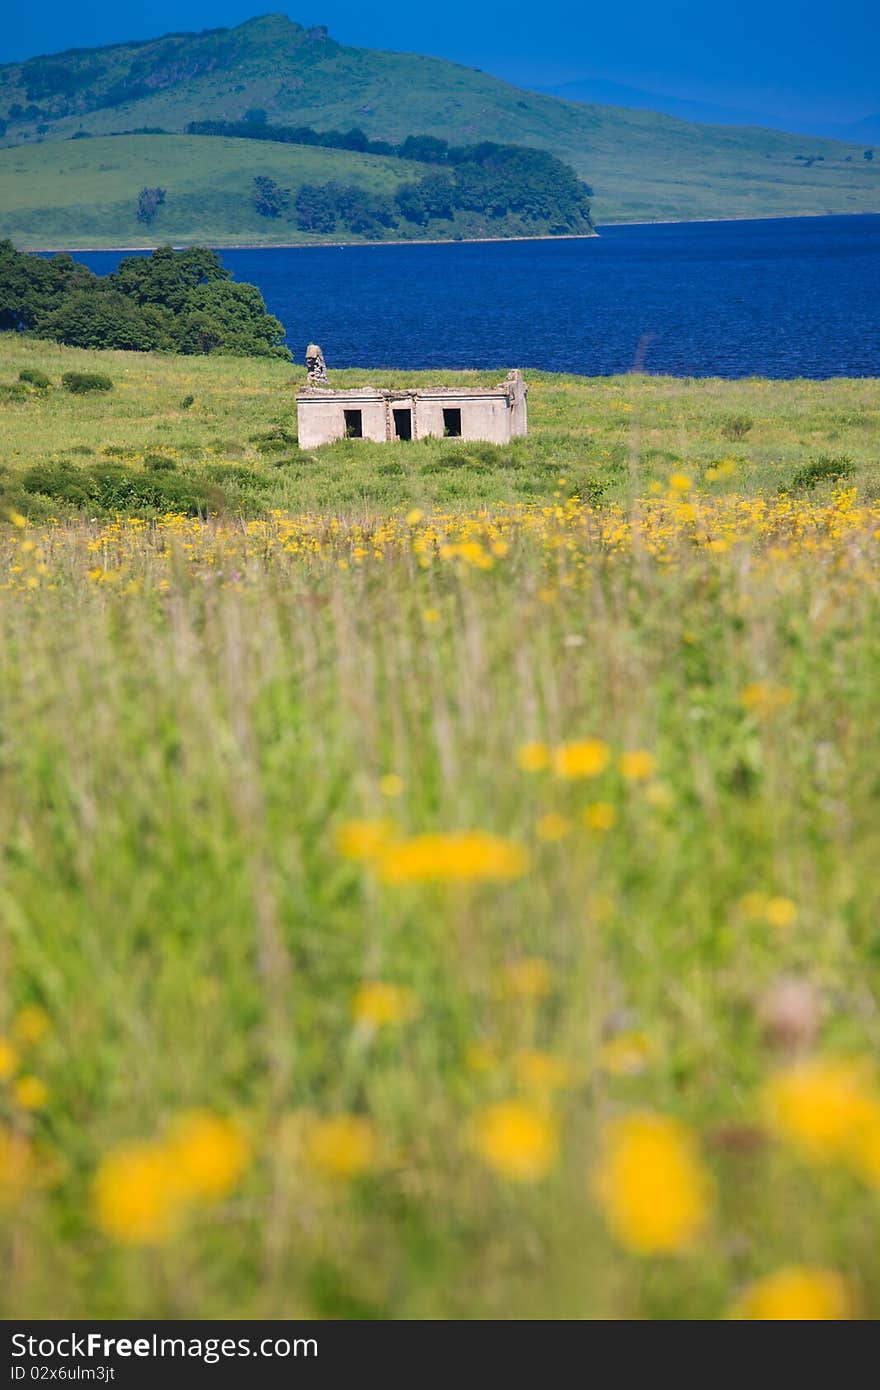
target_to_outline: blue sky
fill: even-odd
[[[875,0],[665,0],[661,4],[638,0],[603,6],[560,0],[545,6],[524,0],[480,4],[470,0],[444,0],[434,5],[414,5],[411,0],[304,2],[286,12],[301,23],[325,23],[336,39],[351,44],[434,54],[486,70],[523,85],[550,85],[595,75],[658,92],[764,111],[793,119],[849,120],[880,111],[880,7]],[[172,30],[230,26],[275,7],[244,0],[139,0],[121,6],[108,0],[71,5],[70,0],[44,0],[40,5],[14,5],[7,10],[0,33],[0,61],[12,61],[38,53],[157,35]]]

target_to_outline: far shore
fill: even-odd
[[[760,214],[731,217],[699,218],[662,218],[605,222],[597,225],[595,232],[584,234],[470,238],[452,238],[388,239],[377,241],[341,241],[335,240],[286,243],[280,242],[236,243],[209,242],[216,251],[289,249],[295,250],[372,247],[490,244],[509,242],[531,242],[579,240],[591,241],[600,238],[604,228],[688,225],[708,225],[737,222],[757,222],[791,220],[815,220],[829,218],[854,218],[880,215],[880,208],[875,212],[849,212],[798,214]],[[73,253],[94,252],[123,253],[150,252],[166,242],[158,242],[146,245],[108,246],[43,246],[20,248],[33,253]],[[189,240],[184,243],[172,243],[175,249],[184,249],[188,246],[206,244],[204,240]]]

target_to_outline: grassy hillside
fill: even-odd
[[[0,1241],[10,1276],[0,1283],[2,1318],[873,1319],[880,1315],[880,1118],[877,873],[880,511],[877,460],[878,383],[532,379],[532,434],[507,451],[442,441],[376,446],[353,440],[304,456],[286,439],[298,370],[256,361],[83,354],[15,338],[0,339],[5,500],[0,505]],[[258,515],[132,517],[123,482],[198,471]],[[67,516],[60,498],[22,488],[28,469],[57,470],[64,454],[71,472],[117,478],[116,508]],[[67,396],[57,380],[70,367],[105,369],[116,387],[100,398]],[[14,389],[26,364],[50,375],[49,390]]]
[[[149,502],[156,478],[169,476],[205,496],[211,505],[256,516],[273,507],[285,510],[473,506],[486,502],[546,502],[572,494],[622,503],[663,484],[670,471],[683,468],[716,496],[744,489],[773,495],[791,489],[827,491],[842,478],[880,496],[876,443],[880,420],[880,384],[875,381],[778,382],[752,381],[691,381],[635,376],[594,379],[528,373],[530,435],[504,448],[439,440],[382,445],[346,440],[309,454],[297,449],[294,390],[305,379],[304,367],[260,359],[179,357],[125,352],[87,352],[0,333],[0,390],[4,415],[4,446],[0,464],[0,509],[14,507],[36,517],[77,511],[65,502],[71,469],[99,470],[111,464],[132,471],[129,506],[143,496],[142,513],[164,509]],[[99,371],[115,382],[111,393],[73,397],[60,388],[61,375],[70,370]],[[336,385],[437,381],[428,373],[333,371]],[[22,479],[37,465],[57,480],[55,492],[24,491]],[[54,383],[46,393],[17,383],[19,372],[36,366]],[[446,373],[448,383],[495,383],[492,373]],[[170,469],[154,472],[156,459],[169,461]],[[110,490],[108,506],[112,512],[120,499]]]
[[[270,121],[327,128],[359,126],[371,137],[395,140],[424,131],[465,143],[484,138],[546,147],[573,165],[596,189],[595,211],[598,221],[875,211],[880,207],[880,161],[864,161],[861,147],[764,130],[693,125],[654,113],[580,104],[517,89],[491,76],[438,59],[344,47],[319,30],[305,30],[279,15],[253,20],[231,31],[173,36],[140,44],[79,52],[0,68],[0,117],[15,109],[22,118],[9,122],[6,143],[43,140],[36,162],[46,173],[45,207],[58,166],[73,158],[71,144],[60,156],[54,145],[81,130],[95,135],[153,126],[180,133],[191,119],[240,118],[249,108],[264,108]],[[212,140],[198,150],[200,178],[223,183],[225,157]],[[226,222],[214,226],[212,240],[226,240]],[[6,177],[0,185],[0,207],[6,206]]]
[[[294,218],[268,219],[257,214],[251,198],[254,175],[266,175],[294,193],[301,184],[331,181],[360,185],[376,193],[392,194],[401,181],[427,172],[426,166],[360,154],[244,140],[210,139],[180,135],[116,137],[0,150],[0,235],[10,237],[22,249],[50,246],[86,247],[155,245],[167,241],[235,244],[315,242],[321,239],[299,231]],[[168,190],[167,202],[148,229],[136,217],[138,191],[145,186],[161,185]]]

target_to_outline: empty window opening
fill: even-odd
[[[362,411],[356,409],[344,410],[345,432],[346,438],[363,438],[363,430]]]
[[[462,431],[462,420],[460,408],[443,408],[443,414],[444,436],[449,437],[461,437]]]
[[[395,438],[402,440],[412,440],[412,409],[404,408],[393,410],[394,426]]]

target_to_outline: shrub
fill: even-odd
[[[51,380],[47,375],[37,368],[25,368],[19,374],[19,381],[23,383],[28,384],[39,390],[47,390],[51,385]]]
[[[749,433],[753,426],[753,419],[746,415],[731,414],[725,417],[721,424],[721,435],[732,442],[744,439]]]
[[[4,383],[0,383],[0,400],[11,403],[16,401],[23,402],[28,398],[29,392],[24,384],[19,382],[10,384]]]
[[[823,482],[831,482],[852,476],[855,471],[855,466],[851,458],[847,456],[834,457],[823,455],[807,464],[797,471],[792,479],[792,489],[802,489],[811,490]]]
[[[61,379],[63,388],[73,394],[83,394],[91,392],[105,392],[113,389],[113,383],[110,378],[98,373],[69,371],[63,374]]]
[[[191,408],[194,403],[195,399],[192,394],[188,394],[180,401],[180,408],[183,410],[187,410]]]

